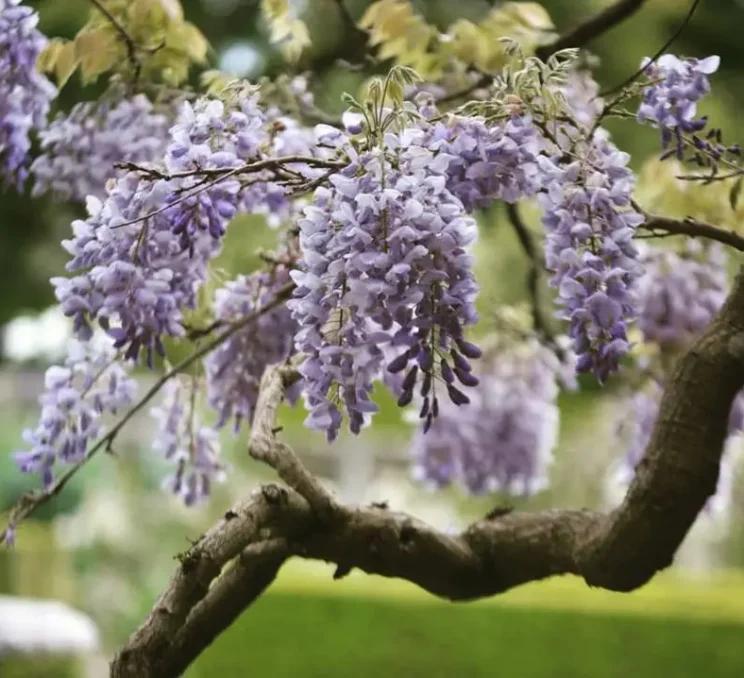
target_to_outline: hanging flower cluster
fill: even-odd
[[[602,382],[618,367],[620,358],[628,351],[627,324],[636,315],[632,289],[641,272],[636,249],[632,242],[636,227],[643,222],[643,216],[632,207],[631,196],[634,183],[632,172],[627,166],[629,156],[619,151],[604,134],[596,133],[589,142],[577,146],[578,158],[567,164],[543,157],[541,163],[545,179],[545,192],[539,196],[544,212],[543,224],[546,230],[546,266],[553,274],[551,282],[558,291],[558,300],[563,308],[563,317],[568,320],[579,372],[592,372]]]
[[[643,255],[644,273],[638,283],[638,325],[646,342],[653,342],[665,347],[685,346],[705,328],[722,305],[728,292],[727,267],[727,257],[722,246],[716,243],[706,246],[692,240],[687,242],[682,252],[648,248]]]
[[[30,132],[43,128],[46,122],[51,100],[56,96],[56,89],[44,76],[37,71],[36,64],[39,55],[47,43],[46,38],[37,30],[38,14],[18,0],[0,0],[0,180],[21,188],[28,174],[29,154],[31,146]]]
[[[256,321],[244,329],[238,331],[208,356],[205,362],[208,401],[219,414],[219,427],[233,418],[235,430],[239,429],[243,421],[251,422],[258,396],[260,381],[266,367],[284,361],[291,355],[294,345],[295,323],[286,304],[281,304],[257,317]],[[214,307],[217,320],[226,325],[238,322],[253,315],[274,301],[280,289],[290,282],[289,273],[286,267],[280,266],[269,272],[259,272],[230,281],[216,292]]]
[[[148,163],[162,160],[167,142],[167,133],[172,121],[172,107],[155,107],[146,96],[141,94],[128,98],[115,96],[110,100],[77,103],[68,114],[59,114],[40,134],[41,152],[30,167],[34,182],[33,195],[49,192],[66,199],[82,201],[89,196],[104,198],[107,181],[117,173],[116,165],[123,162]]]
[[[224,479],[224,467],[220,461],[220,446],[217,431],[200,424],[197,418],[195,384],[184,378],[176,378],[165,384],[163,404],[151,412],[157,423],[157,431],[153,447],[175,466],[174,473],[166,478],[164,487],[182,499],[187,506],[196,504],[209,496],[213,483]]]
[[[105,341],[74,343],[64,364],[50,367],[45,374],[44,391],[40,397],[41,414],[37,428],[25,430],[23,436],[30,449],[15,454],[16,461],[23,473],[39,473],[46,488],[54,481],[53,468],[56,463],[71,464],[78,463],[85,458],[89,445],[101,435],[103,415],[116,413],[132,403],[136,390],[136,382],[129,376]]]
[[[443,404],[442,411],[428,433],[417,431],[411,446],[414,478],[435,489],[456,483],[474,494],[500,491],[515,495],[533,494],[547,485],[547,472],[557,438],[558,412],[556,401],[558,390],[557,382],[560,366],[554,355],[537,344],[528,344],[508,350],[500,350],[486,358],[479,373],[480,383],[471,393],[471,404],[466,408],[457,408],[448,403]]]
[[[693,133],[702,130],[708,122],[705,117],[697,118],[697,104],[710,90],[709,76],[719,69],[720,60],[719,56],[711,56],[704,59],[680,58],[670,54],[664,54],[654,62],[647,58],[640,64],[651,84],[645,88],[637,116],[639,121],[654,124],[662,130],[662,143],[665,148],[674,140],[680,154],[683,150],[683,133]]]

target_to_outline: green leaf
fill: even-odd
[[[37,68],[42,72],[53,72],[55,69],[60,50],[66,41],[58,38],[54,38],[48,42],[47,46],[41,52],[37,60]]]
[[[68,41],[63,45],[59,49],[55,66],[54,71],[58,86],[61,90],[77,68],[80,62],[77,52],[75,42]]]
[[[95,81],[99,75],[112,69],[116,65],[126,58],[126,49],[123,45],[120,37],[114,28],[109,26],[103,26],[96,28],[84,29],[75,37],[75,57],[79,60],[82,78],[84,83],[89,83]]]
[[[183,29],[186,35],[187,43],[186,52],[193,62],[199,63],[203,63],[206,59],[209,48],[209,43],[200,30],[194,25],[186,21],[183,25]]]

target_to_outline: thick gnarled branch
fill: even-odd
[[[622,504],[609,514],[584,510],[554,510],[530,513],[517,512],[476,522],[459,535],[446,534],[414,518],[379,507],[340,508],[330,496],[304,468],[293,453],[282,461],[272,458],[292,451],[274,439],[272,418],[281,397],[280,381],[287,368],[269,370],[262,385],[262,402],[256,415],[261,419],[251,442],[253,454],[273,464],[291,488],[268,486],[231,510],[181,558],[181,565],[144,624],[136,631],[111,666],[113,677],[176,676],[269,585],[282,563],[292,555],[336,563],[338,577],[356,567],[368,573],[403,578],[443,598],[462,601],[495,594],[523,583],[565,573],[582,576],[589,585],[625,592],[642,585],[670,564],[678,546],[715,489],[731,403],[744,384],[744,272],[740,274],[724,308],[697,343],[681,358],[665,391],[650,444]],[[328,520],[327,504],[335,507]]]

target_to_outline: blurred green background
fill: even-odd
[[[744,497],[741,472],[733,508],[724,516],[701,516],[671,571],[632,596],[588,590],[580,581],[567,578],[523,587],[491,601],[467,605],[439,602],[403,583],[354,575],[340,582],[332,581],[328,568],[297,562],[284,570],[276,585],[200,658],[187,675],[195,677],[259,675],[311,677],[360,676],[560,676],[744,676]],[[94,660],[0,658],[0,677],[104,675],[103,661],[142,620],[175,565],[173,558],[232,502],[272,475],[246,458],[243,441],[225,438],[225,456],[233,470],[207,506],[188,511],[158,489],[165,469],[149,448],[150,417],[143,414],[118,443],[113,456],[100,458],[20,531],[17,550],[0,552],[0,593],[63,599],[91,616],[102,631],[102,651]],[[405,450],[410,430],[388,398],[374,425],[356,440],[345,436],[331,448],[301,428],[302,407],[282,412],[287,435],[311,468],[327,477],[348,501],[385,500],[443,527],[458,527],[503,502],[515,503],[520,508],[604,506],[609,502],[606,479],[614,456],[612,436],[621,381],[601,391],[590,384],[580,393],[561,396],[561,436],[548,490],[530,499],[468,498],[456,490],[431,495],[409,480]],[[0,298],[0,326],[20,314],[35,314],[53,303],[47,278],[62,271],[65,257],[58,243],[79,211],[75,206],[8,193],[0,194],[0,263],[4,293]],[[718,53],[723,62],[706,109],[734,141],[742,141],[737,113],[744,104],[744,1],[704,0],[695,18],[671,51],[697,56]],[[211,64],[252,78],[280,73],[288,68],[268,42],[255,0],[183,0],[187,16],[202,29],[212,44]],[[35,404],[46,357],[4,361],[0,370],[0,512],[35,481],[16,472],[9,454],[19,446],[21,429],[35,422]],[[601,61],[596,73],[604,85],[618,84],[677,29],[688,4],[679,0],[649,0],[639,14],[589,46]],[[313,71],[316,102],[327,111],[340,111],[340,93],[357,89],[364,76],[338,64],[352,49],[333,0],[299,1],[312,34],[313,50],[301,67]],[[495,304],[524,302],[525,262],[499,208],[481,216],[482,235],[477,254],[484,323]],[[243,219],[232,228],[221,264],[229,272],[252,269],[257,247],[271,247],[273,236],[258,219]],[[86,0],[37,1],[46,34],[70,36],[80,27],[88,7]],[[479,18],[495,3],[481,0],[421,0],[414,5],[442,28],[458,17]],[[610,125],[617,144],[631,153],[637,170],[657,151],[657,134],[629,123]],[[543,3],[561,29],[609,2],[547,0]],[[685,214],[698,197],[658,196],[665,208]],[[73,83],[64,90],[61,107],[97,93]],[[30,324],[27,332],[49,334],[50,345],[65,326],[52,318],[44,325]],[[641,192],[652,196],[663,186],[660,175],[646,171]],[[359,16],[367,1],[346,0],[352,15]]]

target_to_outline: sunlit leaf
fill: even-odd
[[[82,78],[85,83],[92,82],[100,75],[110,70],[116,65],[126,58],[126,50],[122,43],[121,39],[113,26],[104,25],[100,27],[81,31],[76,37],[74,43],[75,57],[79,60]]]

